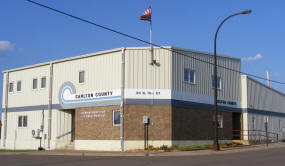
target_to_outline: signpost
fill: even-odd
[[[264,117],[264,121],[266,136],[266,144],[268,148],[268,117]]]
[[[147,116],[143,116],[142,121],[144,125],[144,149],[146,150],[148,147],[148,130],[149,118]]]

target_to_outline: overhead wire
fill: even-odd
[[[73,15],[59,10],[31,0],[25,0],[29,2],[45,8],[56,12],[73,18],[89,24],[96,26],[101,28],[112,32],[126,37],[129,38],[142,42],[142,43],[151,44],[154,46],[180,55],[192,58],[194,60],[201,61],[199,62],[207,63],[213,65],[215,65],[214,64],[205,60],[200,59],[196,57],[185,54],[178,51],[172,50],[174,49],[164,47],[154,43],[151,43],[142,39],[133,36],[119,31],[93,22],[79,17]],[[267,78],[266,78],[252,74],[240,71],[223,66],[219,65],[216,66],[230,71],[235,72],[253,77],[259,79],[264,80],[268,80]],[[275,82],[273,83],[281,84],[285,85],[285,82],[278,81],[274,80],[269,80],[270,82]]]

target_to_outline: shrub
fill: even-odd
[[[158,148],[161,150],[170,150],[170,149],[167,145],[163,145]]]
[[[147,149],[150,150],[154,150],[155,149],[153,145],[149,145]]]

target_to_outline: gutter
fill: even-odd
[[[127,49],[123,48],[122,49],[122,58],[121,65],[122,63],[121,68],[121,96],[120,113],[120,135],[121,149],[122,153],[124,150],[124,97],[125,93],[124,95],[125,87],[125,50]]]
[[[50,143],[51,141],[51,133],[52,117],[52,95],[53,79],[53,63],[50,63],[50,76],[49,81],[50,79],[49,84],[49,92],[48,103],[49,101],[48,106],[48,149],[52,148],[51,147]]]
[[[9,72],[7,72],[6,75],[6,81],[5,79],[6,84],[5,99],[5,113],[4,126],[5,124],[4,131],[4,136],[3,145],[4,149],[6,147],[7,131],[7,117],[8,113],[7,115],[8,107],[8,93],[9,89],[8,91],[9,85]]]

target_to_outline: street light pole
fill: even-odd
[[[224,23],[226,21],[232,17],[235,16],[243,14],[250,14],[251,12],[251,10],[246,10],[241,12],[240,12],[229,16],[222,21],[218,27],[215,34],[214,43],[214,135],[213,150],[215,151],[219,151],[220,149],[218,141],[218,135],[217,120],[217,116],[218,112],[217,107],[217,66],[216,49],[216,41],[218,33],[221,27]]]

